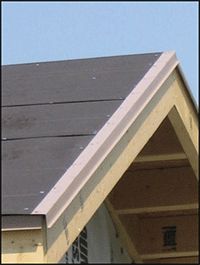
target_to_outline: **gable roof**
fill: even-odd
[[[121,56],[91,59],[73,60],[57,62],[39,63],[3,66],[3,85],[2,110],[3,118],[2,122],[3,152],[3,214],[30,214],[53,187],[89,143],[121,104],[126,97],[159,57],[160,53],[153,54]]]
[[[3,105],[3,145],[3,214],[8,215],[45,215],[50,226],[54,222],[88,180],[96,169],[123,135],[129,127],[151,100],[162,84],[178,64],[174,51],[163,53],[157,53],[99,58],[28,64],[3,66],[3,95],[2,99]]]
[[[4,66],[3,71],[3,158],[3,220],[5,260],[15,260],[16,256],[10,256],[10,246],[11,238],[19,242],[29,228],[29,241],[33,234],[42,243],[41,248],[32,249],[30,253],[31,260],[37,258],[42,261],[58,262],[104,200],[115,224],[120,230],[124,244],[133,260],[140,263],[144,260],[167,256],[139,254],[128,226],[121,225],[125,212],[139,214],[172,211],[187,211],[183,214],[196,213],[196,178],[198,174],[198,112],[174,52],[157,53],[54,62]],[[139,165],[140,176],[129,174],[133,169],[136,161],[136,172],[138,163],[149,170],[144,169],[150,182],[157,179],[154,189],[167,177],[167,185],[161,185],[167,195],[166,189],[172,188],[171,200],[160,198],[153,196],[154,203],[148,200],[138,201],[140,206],[127,209],[127,205],[140,198],[148,197],[148,191],[141,197],[139,192],[130,200],[132,181],[130,187],[126,186],[129,180],[136,181],[146,176]],[[118,210],[119,198],[123,197],[124,208]],[[187,255],[197,256],[195,246]],[[158,168],[164,166],[161,180]],[[191,196],[183,196],[184,191],[191,191]],[[144,181],[135,187],[147,187]],[[22,255],[22,260],[28,260],[30,256]],[[127,196],[122,196],[127,189]],[[12,230],[19,230],[16,235]],[[179,191],[174,195],[174,189]],[[155,200],[161,201],[155,205]],[[158,146],[154,146],[158,139]],[[178,179],[184,182],[179,184]],[[122,213],[122,219],[118,216]],[[197,219],[196,214],[193,219]]]

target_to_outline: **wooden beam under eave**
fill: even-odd
[[[196,256],[188,256],[184,257],[173,257],[165,258],[153,259],[145,260],[145,263],[148,264],[199,264],[199,260],[198,258],[200,257]]]
[[[173,108],[169,114],[169,118],[180,141],[187,156],[193,170],[198,180],[198,170],[199,172],[198,165],[198,151],[196,147],[194,145],[191,139],[191,137],[185,127],[184,123],[181,119],[176,108]]]
[[[130,257],[131,258],[132,258],[134,263],[143,263],[142,260],[137,251],[134,243],[131,239],[121,221],[113,207],[109,201],[108,199],[104,201],[111,216],[113,222],[115,226],[118,233],[119,239],[124,247],[125,247]]]
[[[199,255],[199,252],[197,251],[184,251],[186,252],[181,252],[167,253],[163,253],[149,254],[141,255],[141,257],[144,261],[146,260],[157,259],[166,258],[170,258],[187,257],[194,257]]]
[[[186,157],[185,153],[173,153],[171,154],[164,154],[154,155],[150,155],[138,156],[135,160],[134,162],[140,163],[145,162],[150,162],[163,161],[178,160],[182,160],[187,159],[187,155]]]
[[[138,168],[134,170],[133,166],[131,170],[129,169],[124,173],[122,179],[118,182],[114,188],[108,196],[115,210],[132,209],[142,209],[146,208],[149,209],[153,208],[162,209],[162,207],[168,206],[177,207],[177,205],[181,205],[196,204],[198,201],[198,190],[197,181],[193,171],[190,166],[186,166],[176,167],[154,168],[150,168],[144,169]]]
[[[176,79],[173,85],[175,89],[174,97],[175,101],[175,106],[170,112],[168,116],[171,123],[177,135],[186,155],[187,155],[189,161],[194,171],[197,178],[198,178],[198,170],[199,172],[198,163],[199,159],[198,148],[198,133],[199,135],[198,126],[198,117],[197,113],[196,113],[186,90],[179,74],[176,71]]]
[[[136,208],[134,209],[123,209],[115,210],[116,214],[120,215],[135,214],[141,214],[152,213],[169,212],[179,211],[198,210],[198,204],[196,203],[192,204],[176,205],[163,206],[153,207]]]

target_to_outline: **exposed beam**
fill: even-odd
[[[139,156],[136,158],[134,162],[140,162],[138,163],[144,162],[148,162],[163,161],[176,160],[180,160],[187,159],[187,157],[185,153],[175,153],[173,154],[167,154],[153,155],[149,155]]]
[[[186,252],[181,252],[167,253],[163,253],[151,254],[147,254],[141,255],[142,260],[148,260],[155,259],[166,258],[183,257],[194,257],[199,255],[199,252],[197,251],[190,251]]]
[[[119,218],[111,203],[110,204],[109,200],[105,200],[105,203],[110,214],[114,224],[116,228],[121,242],[126,249],[129,255],[133,260],[136,263],[143,263],[141,258],[140,257],[138,252],[137,251],[133,241],[128,234],[125,228]]]
[[[184,123],[179,116],[179,114],[176,108],[173,108],[169,114],[168,116],[181,143],[184,150],[187,155],[189,161],[192,167],[197,178],[198,178],[198,150],[195,148],[198,148],[194,146],[189,134],[188,133],[185,127]]]
[[[132,170],[128,170],[124,173],[123,177],[117,184],[114,188],[109,195],[109,198],[116,211],[117,210],[128,209],[140,209],[147,208],[147,210],[155,207],[159,207],[183,205],[193,204],[197,203],[198,199],[198,192],[197,181],[195,175],[189,164],[189,166],[177,167],[167,167],[146,169],[142,169],[142,168],[134,170],[134,165]],[[157,208],[158,210],[163,208]]]
[[[125,209],[115,210],[116,214],[120,215],[129,214],[137,214],[154,213],[159,212],[176,211],[181,211],[194,210],[192,209],[196,210],[198,209],[198,205],[196,202],[195,204],[191,204],[175,205],[164,206],[154,207],[134,208],[136,209]]]
[[[199,164],[198,157],[198,116],[195,112],[189,97],[185,89],[181,78],[177,72],[175,72],[176,76],[176,79],[173,85],[175,89],[174,98],[175,102],[175,106],[170,112],[168,116],[171,123],[187,156],[190,163],[194,171],[197,178],[198,178],[198,162]]]

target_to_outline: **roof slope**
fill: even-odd
[[[31,214],[36,207],[54,186],[99,131],[109,119],[161,55],[161,53],[153,53],[149,54],[133,55],[52,62],[2,66],[2,103],[3,107],[2,114],[2,135],[3,139],[2,148],[3,191],[2,214]]]

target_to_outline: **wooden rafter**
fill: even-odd
[[[141,208],[127,209],[115,210],[118,215],[133,214],[138,214],[155,213],[165,212],[182,211],[195,210],[197,213],[198,207],[198,203],[193,203],[195,204],[191,204],[175,205],[160,206],[156,207],[147,207]]]
[[[129,255],[135,263],[143,263],[142,260],[137,251],[134,243],[131,239],[125,228],[120,220],[119,216],[118,215],[114,209],[112,205],[109,201],[110,200],[105,200],[105,203],[113,221],[115,226],[118,233],[119,238],[122,244],[126,249]]]
[[[185,153],[172,153],[170,154],[153,155],[149,155],[139,156],[137,157],[134,162],[140,163],[147,162],[163,161],[178,160],[182,160],[187,159],[187,155],[186,157]]]
[[[184,88],[184,85],[177,71],[175,73],[176,77],[175,81],[173,85],[176,88],[174,96],[175,102],[175,107],[170,111],[168,116],[171,123],[188,158],[197,178],[198,178],[198,174],[199,170],[198,165],[199,164],[198,157],[198,118],[192,105],[191,100],[188,96],[188,94]]]
[[[199,172],[198,165],[198,143],[193,142],[187,131],[183,121],[180,118],[177,108],[173,108],[169,115],[168,115],[171,122],[177,134],[185,152],[197,178],[198,178],[198,170]]]
[[[165,253],[149,254],[141,255],[141,258],[144,260],[158,259],[167,258],[175,258],[182,257],[180,258],[185,257],[193,257],[198,256],[199,252],[197,251],[188,251],[184,252],[180,252],[170,253]]]

